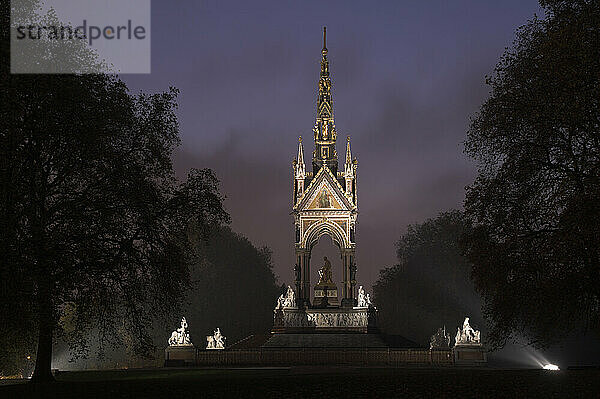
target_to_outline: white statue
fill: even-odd
[[[481,345],[480,334],[480,330],[475,330],[470,326],[469,321],[469,317],[466,317],[463,325],[462,332],[459,326],[457,332],[455,339],[455,345]]]
[[[363,308],[364,307],[375,309],[375,307],[372,302],[370,296],[370,294],[366,293],[362,286],[359,286],[358,290],[357,301],[357,307]]]
[[[226,337],[223,336],[220,331],[220,328],[217,328],[214,332],[214,336],[208,336],[206,337],[207,341],[207,345],[206,349],[224,349],[225,347],[225,343]]]
[[[365,295],[365,292],[362,285],[360,285],[358,291],[357,306],[360,307],[368,307],[367,299]]]
[[[466,317],[464,322],[463,324],[463,328],[462,332],[465,336],[467,340],[467,341],[471,341],[475,338],[474,337],[475,330],[470,326],[469,321],[469,317]]]
[[[188,325],[184,316],[181,322],[181,327],[176,330],[172,332],[171,336],[168,341],[169,346],[192,346],[189,334],[187,330]]]
[[[277,306],[276,304],[275,310],[282,309],[284,305],[285,301],[285,298],[283,294],[281,294],[278,299],[277,302]]]
[[[291,287],[292,286],[288,286],[288,287],[285,300],[284,303],[284,307],[296,307],[295,293]]]
[[[296,306],[295,293],[291,287],[292,286],[288,286],[287,291],[285,297],[282,293],[278,299],[278,301],[275,310],[286,308],[295,308]]]

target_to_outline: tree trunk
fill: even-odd
[[[54,326],[53,317],[52,301],[49,288],[47,278],[42,278],[38,288],[38,303],[39,321],[38,344],[35,369],[31,381],[33,383],[42,383],[55,381],[51,369],[53,338],[53,330]]]

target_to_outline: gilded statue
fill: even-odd
[[[324,260],[324,264],[322,267],[319,271],[319,280],[318,285],[325,284],[333,284],[332,277],[331,264],[325,255]]]

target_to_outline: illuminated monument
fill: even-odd
[[[326,31],[324,30],[322,55],[317,94],[317,115],[313,130],[314,148],[312,155],[312,170],[307,171],[302,137],[299,141],[297,158],[293,161],[293,198],[292,211],[295,229],[295,294],[289,287],[287,296],[294,295],[294,301],[280,298],[274,311],[274,333],[317,333],[321,332],[366,333],[374,330],[376,309],[365,297],[364,290],[359,304],[356,282],[355,231],[357,212],[357,186],[356,182],[357,160],[352,158],[349,136],[346,143],[344,170],[338,170],[338,156],[336,148],[337,134],[333,115],[332,88],[326,44]],[[339,254],[342,265],[342,282],[339,290],[334,282],[330,261],[325,257],[319,273],[319,280],[314,287],[314,295],[311,299],[311,251],[323,235],[328,235],[339,249]]]
[[[350,138],[346,140],[343,170],[339,170],[338,155],[336,150],[337,134],[333,115],[332,88],[324,29],[320,74],[318,83],[316,124],[313,129],[314,145],[311,162],[312,170],[307,170],[303,143],[301,137],[298,146],[298,155],[293,164],[293,189],[292,214],[294,219],[295,241],[294,283],[276,300],[273,325],[270,334],[253,334],[227,347],[221,346],[216,350],[195,349],[193,364],[202,366],[320,364],[338,364],[391,366],[413,364],[447,365],[457,363],[471,365],[484,364],[486,359],[481,345],[479,332],[472,329],[466,318],[462,332],[457,336],[455,348],[450,347],[450,338],[445,329],[439,329],[427,350],[416,343],[398,335],[381,334],[375,326],[377,310],[362,285],[357,285],[356,247],[355,236],[357,213],[357,161],[351,157]],[[319,278],[315,285],[311,286],[311,251],[323,235],[329,236],[338,248],[342,267],[342,276],[334,276],[329,258],[319,259],[313,263],[320,265]],[[184,360],[179,347],[169,346],[165,352],[165,365],[179,366],[190,360],[189,354]],[[213,337],[207,337],[208,342],[219,339],[221,331]],[[339,288],[334,281],[340,277],[341,281]]]
[[[318,86],[316,123],[313,129],[315,149],[312,154],[312,171],[306,171],[302,139],[300,139],[297,158],[293,164],[294,179],[293,202],[293,211],[295,226],[295,250],[296,256],[295,279],[298,302],[306,307],[310,302],[310,272],[311,250],[322,235],[329,235],[339,249],[342,263],[343,281],[340,294],[342,306],[355,306],[356,267],[355,260],[355,226],[357,214],[357,192],[356,181],[357,161],[352,159],[349,136],[347,141],[344,167],[343,171],[338,170],[338,155],[336,149],[337,132],[334,121],[330,74],[324,30],[324,41],[323,45],[320,76]],[[322,295],[323,289],[316,289],[315,299]],[[337,290],[330,290],[329,295],[337,294]]]

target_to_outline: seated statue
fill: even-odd
[[[313,305],[320,308],[335,307],[339,304],[337,288],[335,283],[333,282],[332,273],[332,267],[330,262],[325,255],[323,266],[318,270],[319,278],[318,282],[314,287],[314,294]]]
[[[325,255],[324,260],[324,264],[320,270],[319,271],[319,280],[318,285],[332,285],[334,284],[332,278],[331,264]]]

